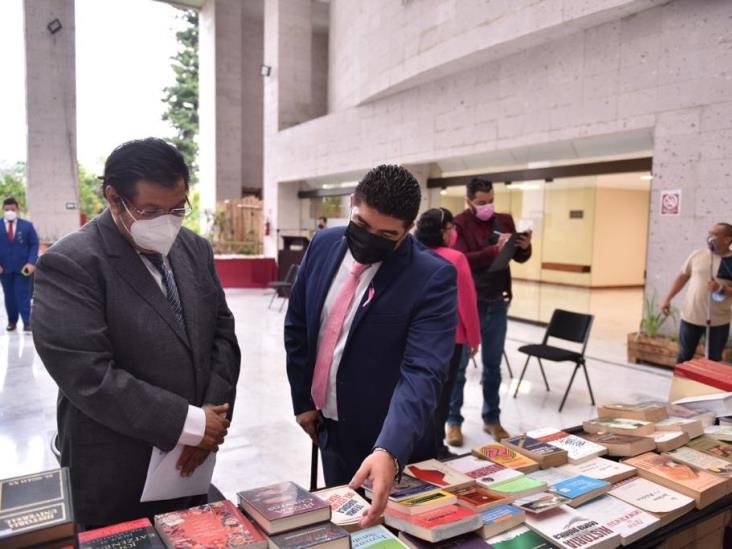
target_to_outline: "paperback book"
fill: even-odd
[[[458,500],[457,496],[442,490],[435,490],[433,491],[397,501],[387,501],[387,508],[403,513],[411,515],[415,515],[436,509],[448,505],[457,504]]]
[[[600,432],[596,433],[582,433],[581,437],[600,445],[606,448],[609,456],[620,457],[630,457],[655,450],[656,446],[655,440],[645,436],[624,435],[607,432]]]
[[[714,424],[716,416],[712,411],[699,408],[694,409],[678,404],[669,404],[667,407],[669,417],[691,419],[700,421],[704,427]]]
[[[538,534],[524,526],[520,526],[500,535],[487,539],[486,542],[490,548],[495,549],[552,549],[558,546],[547,541]]]
[[[468,533],[436,543],[428,542],[404,532],[400,532],[399,538],[405,545],[411,549],[488,549],[484,540],[478,535],[472,532]]]
[[[435,543],[473,531],[482,527],[483,521],[480,515],[468,509],[455,505],[450,505],[418,515],[408,515],[387,508],[384,516],[386,525],[424,540]]]
[[[709,438],[722,441],[728,442],[732,442],[732,426],[728,425],[720,425],[716,426],[709,426],[704,429],[704,435]]]
[[[685,445],[690,441],[690,437],[688,433],[683,431],[656,431],[649,437],[654,440],[656,447],[656,451],[661,452],[666,452],[674,450]]]
[[[331,522],[343,528],[348,531],[353,531],[359,529],[359,524],[369,506],[365,500],[353,490],[347,486],[341,486],[314,492],[314,494],[329,505],[331,509]]]
[[[598,418],[594,419],[583,421],[583,430],[589,433],[598,433],[603,432],[624,435],[638,436],[649,435],[653,433],[655,429],[655,424],[647,421],[640,420],[617,418]]]
[[[487,510],[491,508],[506,504],[509,502],[507,498],[496,494],[480,486],[474,486],[455,491],[454,493],[457,498],[457,504],[477,512]]]
[[[587,476],[579,475],[558,483],[550,487],[549,492],[555,494],[560,495],[568,499],[568,505],[575,507],[579,506],[606,493],[610,488],[610,483]]]
[[[654,402],[642,402],[644,403],[632,404],[614,403],[602,404],[597,407],[598,417],[603,418],[617,418],[641,420],[651,422],[656,422],[664,419],[668,417],[668,413],[666,407],[666,403]]]
[[[453,491],[473,485],[476,482],[470,477],[458,472],[445,464],[435,459],[431,459],[415,464],[407,465],[404,472],[408,475],[448,491]]]
[[[519,498],[538,493],[544,491],[547,486],[545,482],[534,479],[528,476],[524,476],[519,478],[492,486],[490,491],[500,496],[507,498],[508,501],[513,501]]]
[[[473,449],[473,454],[478,457],[483,458],[506,467],[519,471],[523,473],[528,473],[539,469],[539,464],[535,461],[501,444],[494,443],[489,444]]]
[[[591,460],[577,464],[573,464],[562,466],[559,470],[568,474],[568,476],[583,475],[606,481],[612,484],[631,478],[637,474],[637,470],[633,467],[622,462],[618,462],[603,458],[596,458]]]
[[[352,549],[404,549],[405,545],[384,526],[379,525],[351,533],[351,543]]]
[[[688,434],[691,439],[704,435],[704,426],[700,420],[675,417],[670,417],[656,423],[656,432],[684,432]]]
[[[503,445],[537,462],[543,469],[562,465],[568,463],[567,451],[525,435],[504,439],[502,442]]]
[[[433,492],[438,489],[433,485],[407,475],[401,475],[401,478],[394,484],[389,497],[390,501],[399,501],[430,492]],[[368,499],[372,499],[372,491],[370,481],[366,480],[363,486],[365,494]]]
[[[546,512],[565,504],[569,501],[566,497],[556,494],[548,492],[543,492],[518,499],[512,504],[527,513],[535,514]]]
[[[581,511],[587,517],[595,520],[621,536],[622,545],[628,545],[660,528],[661,522],[659,518],[621,500],[608,495],[604,495],[582,506]]]
[[[548,428],[528,432],[527,435],[541,441],[549,444],[567,452],[568,460],[571,464],[580,463],[608,453],[606,448],[590,441],[554,428]]]
[[[732,464],[732,444],[706,437],[700,437],[688,443],[688,447],[699,451],[718,458]]]
[[[732,464],[724,460],[688,447],[683,447],[666,454],[675,461],[688,465],[696,469],[704,470],[716,474],[724,475],[729,477],[732,476]]]
[[[506,467],[497,463],[471,455],[465,456],[445,462],[445,465],[475,480],[477,485],[488,488],[495,484],[515,479],[524,475],[520,471]]]
[[[588,518],[576,510],[563,506],[545,513],[532,515],[527,513],[526,522],[527,526],[545,538],[561,548],[574,549],[581,547],[597,549],[613,549],[619,546],[621,542],[620,535],[598,521]]]
[[[525,519],[525,512],[511,505],[503,505],[480,513],[483,525],[479,532],[484,539],[491,538],[516,527],[523,523]]]
[[[660,519],[662,527],[666,525],[693,509],[695,505],[694,499],[656,483],[641,477],[634,477],[613,486],[609,492],[610,495],[640,509],[652,514]]]

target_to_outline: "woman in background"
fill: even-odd
[[[424,212],[417,222],[416,237],[421,243],[454,265],[457,271],[458,307],[458,322],[456,330],[456,345],[449,367],[448,378],[442,390],[441,397],[436,412],[436,441],[438,458],[448,457],[451,455],[444,443],[445,433],[445,423],[447,419],[452,391],[463,351],[466,344],[472,357],[480,346],[480,325],[477,307],[477,297],[474,283],[468,262],[463,253],[450,248],[456,237],[452,213],[444,208],[435,208]]]

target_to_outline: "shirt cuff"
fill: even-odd
[[[182,432],[178,440],[178,445],[198,446],[203,438],[205,433],[206,421],[206,415],[202,408],[189,405],[187,415]]]

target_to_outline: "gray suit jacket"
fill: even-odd
[[[175,446],[185,422],[189,403],[195,405],[228,403],[233,407],[240,364],[240,352],[234,330],[234,321],[215,271],[212,250],[206,240],[183,228],[168,256],[177,284],[185,317],[186,331],[180,327],[163,293],[132,246],[119,232],[108,210],[86,226],[56,243],[39,260],[35,277],[33,323],[35,345],[43,363],[59,387],[57,416],[63,465],[69,466],[77,523],[100,525],[143,517],[185,506],[189,501],[139,503],[153,446],[168,451]]]

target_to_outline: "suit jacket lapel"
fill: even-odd
[[[109,210],[99,216],[99,228],[108,255],[114,268],[141,298],[151,305],[160,316],[171,328],[185,345],[190,348],[188,339],[184,331],[178,322],[165,296],[138,254],[128,241],[121,235],[113,220]]]
[[[324,264],[322,275],[318,277],[318,283],[316,289],[313,314],[309,319],[311,323],[309,333],[314,335],[315,347],[317,347],[317,339],[320,329],[320,321],[323,307],[334,278],[344,258],[347,248],[347,243],[344,236],[334,245]]]

